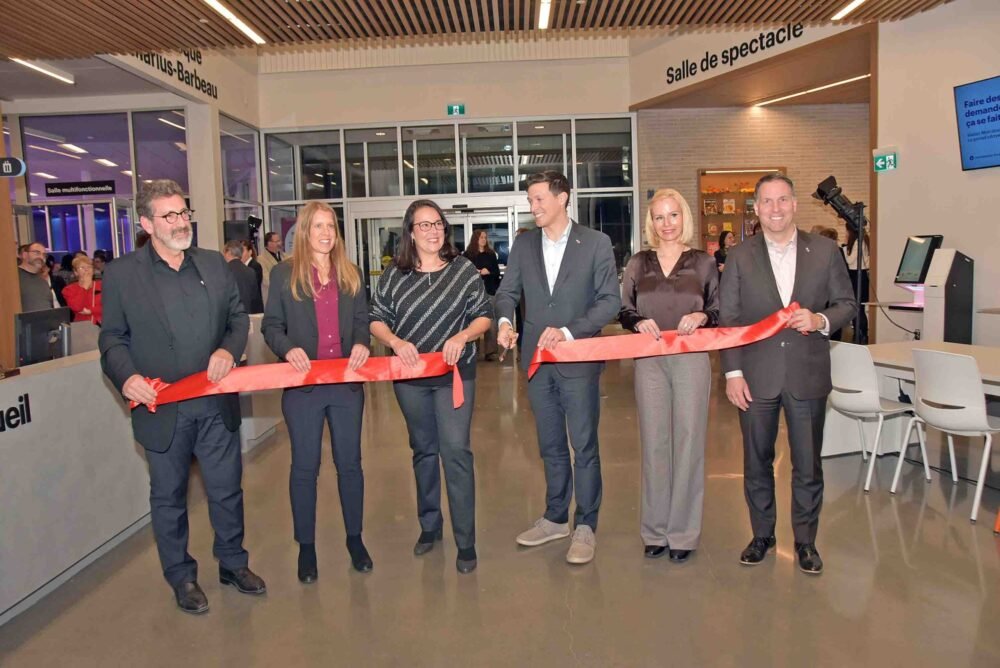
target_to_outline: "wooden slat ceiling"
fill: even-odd
[[[0,4],[0,56],[39,59],[82,58],[104,53],[157,52],[194,48],[223,48],[253,46],[251,41],[201,0],[3,0]],[[264,38],[268,45],[287,46],[325,42],[346,43],[523,32],[536,30],[541,0],[223,0],[226,5]],[[553,0],[549,32],[595,33],[796,23],[825,24],[848,0]],[[850,23],[900,20],[952,0],[869,0],[846,19]]]

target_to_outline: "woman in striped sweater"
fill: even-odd
[[[419,353],[442,352],[447,363],[457,365],[466,391],[463,406],[455,410],[452,404],[452,373],[433,378],[395,382],[394,390],[407,425],[417,489],[418,520],[422,529],[413,554],[425,555],[442,536],[439,462],[443,463],[453,532],[458,550],[456,566],[460,573],[472,572],[478,563],[475,548],[475,486],[470,431],[475,395],[476,339],[491,327],[492,309],[476,267],[459,253],[451,243],[451,230],[442,209],[431,200],[417,200],[408,207],[403,219],[401,241],[394,260],[380,278],[371,303],[371,334],[390,347],[405,365],[417,365]]]

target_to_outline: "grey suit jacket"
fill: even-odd
[[[523,333],[522,368],[527,369],[542,332],[546,327],[567,327],[575,339],[588,338],[597,335],[605,325],[616,318],[621,306],[621,300],[616,267],[609,236],[572,222],[567,246],[553,290],[549,291],[542,251],[542,229],[536,229],[521,235],[511,249],[504,276],[495,298],[496,317],[505,317],[513,321],[514,312],[523,290],[525,299]],[[556,365],[558,371],[569,378],[600,373],[604,363],[570,363]]]
[[[722,364],[725,372],[741,369],[754,398],[775,398],[785,389],[798,399],[818,399],[826,396],[831,391],[829,340],[817,331],[807,335],[788,329],[775,336],[760,342],[722,351]],[[791,299],[803,307],[826,316],[832,332],[842,328],[854,317],[856,302],[840,249],[832,240],[799,230],[796,251],[796,273]],[[762,233],[730,249],[720,284],[720,326],[743,326],[755,323],[783,307]]]
[[[310,359],[316,359],[318,346],[318,328],[314,300],[304,295],[300,301],[294,300],[291,293],[291,277],[292,265],[291,261],[279,263],[271,272],[271,287],[261,327],[266,343],[280,360],[284,360],[289,351],[297,347],[303,348]],[[362,284],[357,294],[352,296],[340,290],[338,302],[338,319],[341,348],[344,357],[349,356],[352,347],[359,343],[368,347],[370,342],[368,301]]]
[[[180,380],[173,351],[174,336],[170,329],[165,310],[154,282],[152,249],[150,244],[107,264],[104,272],[102,290],[103,320],[98,342],[103,372],[120,392],[125,381],[135,373],[169,382]],[[226,350],[238,361],[245,350],[249,329],[249,321],[232,274],[221,253],[192,247],[187,251],[202,278],[209,298],[214,347]],[[170,447],[176,422],[177,403],[158,406],[156,413],[150,413],[145,406],[136,407],[131,414],[135,439],[149,451],[164,452]],[[239,396],[235,393],[220,396],[222,417],[227,428],[232,432],[240,426]]]

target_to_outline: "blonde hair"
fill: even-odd
[[[72,260],[71,267],[75,271],[83,264],[93,265],[91,258],[81,255],[76,257]]]
[[[654,229],[651,209],[656,202],[666,199],[674,199],[680,207],[682,218],[682,230],[679,242],[689,246],[695,237],[695,228],[691,210],[686,200],[677,190],[670,188],[664,188],[656,191],[648,203],[644,229],[649,246],[656,249],[661,242]]]
[[[345,244],[339,228],[337,214],[327,203],[313,201],[300,208],[296,221],[292,255],[291,293],[294,300],[300,301],[305,297],[313,298],[315,295],[312,282],[313,252],[309,243],[311,226],[317,213],[328,212],[332,215],[334,226],[334,243],[329,255],[332,267],[335,271],[340,291],[355,296],[361,287],[361,279],[359,270],[348,258]]]

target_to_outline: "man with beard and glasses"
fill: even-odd
[[[24,245],[19,248],[20,263],[18,269],[19,282],[22,312],[26,312],[49,309],[55,306],[51,287],[42,275],[45,268],[45,248],[42,244],[35,242]]]
[[[211,396],[158,406],[154,414],[144,404],[155,403],[157,392],[145,379],[154,377],[170,383],[206,369],[209,381],[220,382],[240,358],[247,342],[249,321],[234,279],[221,254],[192,246],[192,216],[179,185],[171,180],[154,180],[144,186],[135,202],[142,228],[151,236],[148,244],[106,266],[103,289],[104,322],[99,341],[103,371],[125,398],[141,404],[131,412],[135,439],[145,448],[149,470],[152,525],[165,578],[173,589],[178,607],[187,613],[207,612],[208,602],[197,582],[197,564],[188,552],[187,492],[192,456],[197,458],[207,494],[210,518],[215,534],[213,552],[219,563],[219,580],[247,594],[264,594],[265,582],[248,568],[248,554],[242,545],[244,535],[242,465],[239,434],[240,412],[237,394]]]

